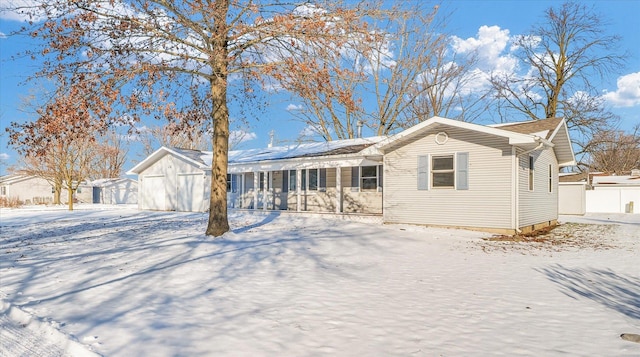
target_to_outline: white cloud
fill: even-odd
[[[515,73],[518,68],[518,59],[511,54],[514,41],[508,29],[502,29],[498,26],[489,26],[483,25],[478,30],[476,36],[465,39],[454,36],[452,38],[452,49],[456,54],[467,55],[477,55],[477,60],[476,67],[472,69],[462,81],[460,87],[456,87],[454,91],[461,91],[468,94],[477,93],[484,93],[490,86],[489,79],[491,74],[508,75]]]
[[[640,72],[635,72],[618,78],[616,91],[612,92],[608,92],[603,95],[603,98],[616,107],[630,107],[640,105]]]
[[[10,157],[11,156],[6,153],[0,153],[0,160],[8,160]]]
[[[43,12],[42,14],[41,2],[33,0],[3,0],[0,5],[0,19],[11,21],[33,21],[37,22],[42,20],[45,18]]]
[[[257,138],[257,134],[253,132],[249,132],[242,130],[234,130],[230,132],[230,136],[229,139],[231,143],[238,144],[253,140]]]
[[[0,32],[0,39],[4,39],[7,38],[6,34],[2,32]]]
[[[301,110],[303,107],[300,105],[293,104],[289,104],[286,108],[287,111],[294,111]]]
[[[494,71],[510,73],[516,70],[518,60],[509,54],[505,54],[508,46],[512,41],[508,29],[502,29],[498,26],[488,26],[484,25],[479,28],[477,36],[465,39],[454,36],[452,37],[453,43],[452,47],[456,53],[465,54],[476,53],[478,57],[478,68],[486,72]]]

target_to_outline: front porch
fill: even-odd
[[[232,173],[227,175],[227,198],[229,207],[244,209],[326,213],[382,214],[382,165],[365,165],[363,166],[341,167],[300,168],[266,171],[259,171]]]

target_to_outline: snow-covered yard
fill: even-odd
[[[231,212],[232,233],[216,239],[205,236],[206,215],[198,213],[143,212],[132,209],[100,209],[96,206],[71,212],[60,210],[0,210],[0,356],[22,356],[91,355],[90,350],[105,356],[551,356],[640,356],[640,344],[622,340],[620,333],[640,333],[640,215],[596,215],[560,218],[581,224],[565,225],[563,244],[484,241],[489,234],[459,230],[390,225],[294,214]]]

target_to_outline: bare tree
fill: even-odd
[[[89,178],[92,171],[92,165],[95,161],[94,142],[89,138],[85,137],[70,141],[60,141],[51,147],[55,156],[55,162],[59,165],[58,171],[62,180],[62,188],[67,190],[68,209],[73,211],[74,195],[77,191],[79,186]]]
[[[567,2],[556,8],[549,8],[545,13],[544,22],[534,27],[527,35],[518,37],[514,44],[517,49],[515,53],[529,71],[524,75],[498,73],[494,74],[491,79],[497,98],[503,102],[497,106],[504,110],[503,114],[511,117],[520,116],[530,120],[535,120],[558,117],[565,117],[575,142],[584,147],[594,133],[611,127],[616,117],[606,110],[593,81],[605,77],[618,70],[623,64],[626,56],[618,51],[619,36],[607,34],[605,30],[607,23],[602,20],[602,16],[587,6],[577,2]]]
[[[443,29],[448,15],[441,13],[438,5],[430,7],[427,2],[404,2],[387,9],[380,9],[371,34],[377,38],[373,43],[355,37],[346,47],[330,52],[316,52],[307,54],[321,60],[313,67],[303,66],[291,61],[291,68],[276,76],[280,85],[298,96],[299,106],[291,112],[308,125],[312,132],[326,140],[355,138],[358,121],[363,123],[377,135],[387,135],[401,128],[405,128],[434,115],[450,115],[457,109],[456,117],[473,120],[471,97],[461,87],[473,78],[470,70],[475,62],[475,56],[455,56],[450,49],[450,38]]]
[[[143,148],[143,156],[147,157],[161,146],[182,148],[194,150],[211,150],[211,144],[210,140],[211,134],[211,130],[201,131],[195,131],[190,134],[184,132],[176,129],[175,125],[169,124],[164,126],[146,127],[140,131],[139,135]]]
[[[372,53],[373,57],[368,62],[371,67],[370,82],[367,88],[373,88],[374,108],[368,111],[366,121],[375,131],[376,135],[388,135],[401,128],[407,128],[436,115],[458,118],[464,120],[473,120],[471,94],[463,89],[464,85],[474,77],[471,69],[476,62],[474,54],[467,55],[455,54],[451,49],[451,37],[447,34],[445,25],[450,15],[442,12],[438,5],[431,6],[426,2],[403,3],[393,8],[386,18],[389,23],[381,27],[390,29],[386,34],[389,48],[380,48]]]
[[[121,135],[113,130],[102,137],[100,141],[95,143],[90,143],[95,154],[93,162],[91,165],[91,177],[95,179],[104,178],[117,178],[121,176],[124,164],[125,164],[128,151],[127,144]]]
[[[331,50],[347,44],[356,33],[366,37],[369,29],[363,18],[370,7],[364,3],[347,6],[339,1],[324,1],[319,5],[306,4],[294,5],[278,1],[222,0],[196,1],[188,0],[178,1],[156,0],[111,1],[42,0],[22,12],[31,13],[33,19],[42,19],[31,31],[32,36],[40,38],[46,45],[33,55],[49,58],[42,73],[98,73],[105,88],[117,90],[116,96],[127,112],[157,113],[161,117],[171,117],[175,113],[185,113],[185,108],[205,107],[213,128],[213,155],[209,221],[205,234],[218,236],[228,231],[226,192],[229,140],[229,117],[228,98],[234,94],[242,95],[249,86],[243,84],[283,70],[285,60],[311,48]]]
[[[597,171],[615,174],[628,174],[631,170],[640,168],[640,125],[637,125],[632,132],[626,133],[622,131],[614,130],[603,131],[596,133],[587,148],[589,155],[589,160],[581,165],[583,168],[587,168],[591,171]]]

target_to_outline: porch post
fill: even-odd
[[[339,167],[336,167],[336,213],[338,213],[342,212],[342,196],[341,175],[341,167],[337,166]]]
[[[301,186],[302,182],[301,177],[301,169],[296,169],[296,207],[298,212],[302,211],[301,210],[301,204],[302,200],[301,199],[301,192],[302,190]]]
[[[240,191],[239,189],[240,197],[239,206],[240,208],[244,208],[244,203],[245,177],[245,173],[241,173],[240,178]]]
[[[258,209],[259,189],[259,177],[260,173],[254,171],[253,174],[254,179],[253,200],[253,209],[256,210]]]
[[[270,172],[268,171],[267,170],[264,174],[263,187],[264,187],[263,194],[263,210],[267,210],[268,203],[268,199],[269,185],[268,187]]]

